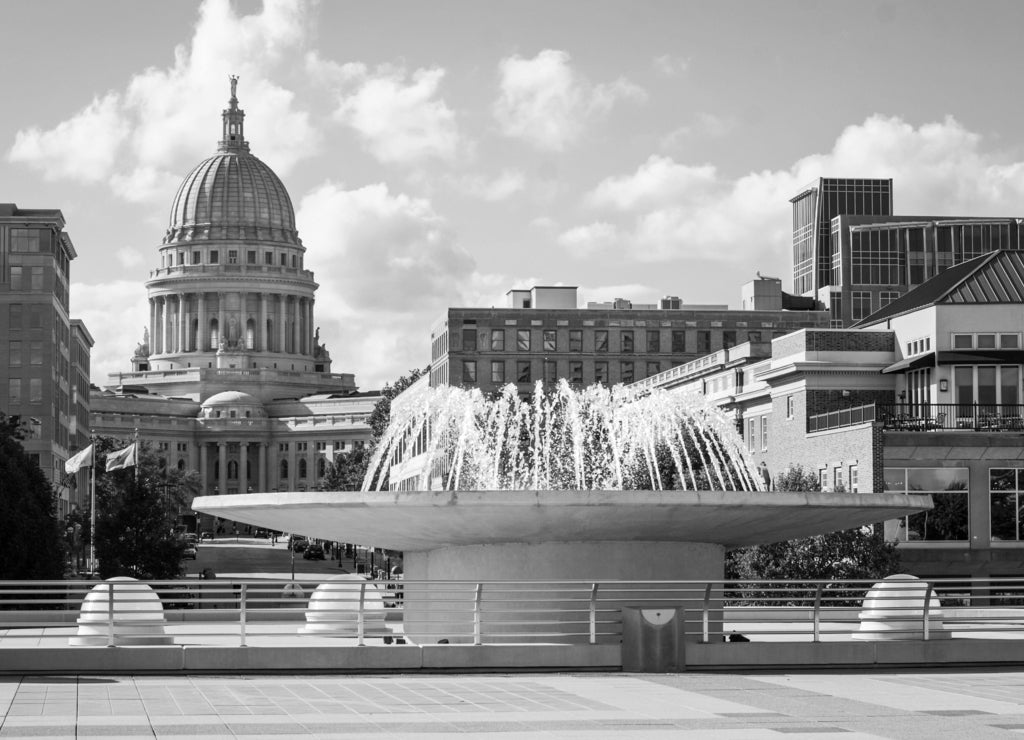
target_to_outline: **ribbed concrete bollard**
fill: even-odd
[[[897,574],[888,577],[873,586],[864,599],[859,617],[861,621],[858,632],[852,635],[852,639],[877,641],[890,640],[918,640],[924,638],[924,606],[929,584],[912,575]],[[951,636],[945,629],[942,619],[941,603],[933,592],[928,601],[928,639],[947,639]]]
[[[324,636],[353,637],[358,636],[360,595],[362,589],[363,613],[363,636],[368,637],[378,637],[389,636],[393,633],[386,627],[384,603],[376,584],[357,574],[341,574],[318,586],[311,595],[305,616],[307,624],[297,630],[300,634]]]
[[[165,632],[165,619],[161,600],[149,585],[128,577],[114,577],[93,587],[84,599],[80,611],[77,635],[69,638],[69,644],[73,646],[87,646],[162,645],[173,644],[173,638]]]

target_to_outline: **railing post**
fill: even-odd
[[[247,584],[242,582],[240,594],[240,647],[246,647],[247,608]]]
[[[709,629],[710,617],[709,617],[712,583],[708,582],[705,587],[702,612],[702,640],[705,644],[710,642],[709,633]]]
[[[594,582],[591,588],[589,608],[589,616],[590,644],[596,644],[597,618],[597,596],[599,584]]]
[[[928,642],[930,638],[929,620],[930,612],[930,600],[933,590],[933,584],[929,582],[925,594],[924,604],[922,612],[923,616],[923,639]]]
[[[366,581],[361,581],[360,587],[357,617],[357,646],[365,646],[365,614],[364,610],[365,604],[365,592],[367,584]]]
[[[823,583],[819,582],[816,589],[814,602],[813,619],[813,642],[818,643],[820,640],[820,611]]]
[[[475,588],[474,609],[474,645],[482,645],[482,616],[481,612],[482,590],[483,583],[477,583]]]
[[[108,582],[108,640],[107,647],[115,647],[114,616],[114,582]]]

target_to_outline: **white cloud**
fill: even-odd
[[[1019,216],[1024,198],[1024,162],[1004,162],[982,150],[982,138],[964,127],[952,117],[915,127],[899,118],[876,115],[841,132],[830,152],[804,157],[786,169],[750,173],[734,179],[723,178],[712,166],[690,167],[665,157],[652,156],[632,174],[605,178],[584,199],[590,205],[602,209],[602,219],[593,224],[567,229],[558,242],[574,254],[595,254],[614,249],[627,250],[641,260],[664,261],[689,258],[765,267],[770,271],[786,271],[791,243],[791,216],[788,201],[801,187],[819,177],[894,178],[896,214],[906,215]]]
[[[413,163],[433,158],[451,161],[459,150],[459,135],[454,112],[439,95],[439,88],[446,71],[440,68],[418,69],[410,75],[403,67],[381,66],[371,75],[364,65],[333,65],[333,78],[346,82],[349,89],[341,93],[339,103],[334,115],[337,120],[349,126],[358,133],[373,156],[384,163]]]
[[[703,112],[696,115],[691,123],[678,127],[662,138],[660,143],[661,149],[672,150],[678,149],[698,138],[709,139],[725,137],[734,132],[738,125],[738,120],[733,116],[724,116]]]
[[[46,180],[68,179],[88,184],[104,181],[116,164],[118,152],[129,135],[129,124],[121,115],[121,97],[116,93],[109,93],[101,99],[97,97],[87,106],[53,128],[46,131],[36,127],[18,131],[8,157],[11,162],[26,164],[40,172]]]
[[[654,58],[652,61],[652,65],[657,72],[662,75],[668,77],[673,77],[685,73],[689,68],[689,59],[669,54],[665,54]]]
[[[90,358],[90,369],[93,382],[107,385],[107,374],[130,368],[130,359],[137,344],[142,341],[144,332],[149,323],[149,312],[147,295],[144,287],[137,280],[119,280],[95,284],[73,283],[70,288],[71,304],[71,317],[82,320],[95,341]]]
[[[315,270],[320,285],[316,312],[326,337],[339,337],[330,348],[336,369],[351,368],[358,361],[360,386],[377,386],[394,379],[387,375],[397,367],[421,367],[430,360],[430,327],[446,307],[458,304],[467,291],[479,289],[473,258],[459,245],[453,231],[428,200],[390,192],[385,184],[375,184],[352,190],[327,182],[306,195],[299,204],[297,221],[308,251],[306,263]]]
[[[492,178],[480,175],[468,175],[448,178],[448,182],[458,191],[468,196],[491,202],[498,202],[503,201],[524,190],[527,182],[526,176],[522,171],[514,169],[504,169],[496,176]]]
[[[228,76],[233,73],[240,75],[239,100],[252,124],[245,130],[254,152],[281,174],[287,173],[299,161],[315,152],[321,138],[310,122],[309,113],[295,108],[294,93],[285,86],[308,38],[308,4],[266,0],[260,12],[239,16],[227,0],[204,0],[191,42],[175,47],[173,65],[163,68],[149,68],[133,76],[122,92],[112,92],[48,130],[30,128],[18,132],[7,158],[41,171],[51,179],[64,178],[90,183],[107,182],[117,196],[132,201],[167,198],[166,182],[181,180],[181,162],[195,162],[214,153],[221,132],[217,111],[224,108],[229,95]]]
[[[565,51],[546,49],[530,60],[515,56],[502,59],[499,64],[500,94],[493,106],[493,112],[502,133],[510,137],[522,139],[541,149],[560,151],[577,141],[589,120],[605,113],[621,100],[644,100],[647,96],[643,89],[623,78],[604,84],[592,85],[571,67],[569,54]]]
[[[143,255],[138,249],[126,246],[115,251],[115,256],[122,267],[129,268],[141,266],[151,255]]]

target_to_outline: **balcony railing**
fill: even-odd
[[[850,426],[876,420],[876,407],[874,403],[815,415],[808,417],[808,432],[818,432]]]
[[[967,430],[993,432],[1024,432],[1024,404],[962,404],[899,404],[878,406],[877,417],[885,429],[891,431],[962,431]]]

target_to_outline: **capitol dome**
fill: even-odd
[[[239,109],[235,89],[235,80],[232,80],[232,93],[228,108],[223,111],[223,135],[216,154],[200,163],[187,175],[178,189],[171,208],[168,230],[163,240],[165,246],[187,242],[221,240],[265,241],[301,245],[296,228],[294,211],[290,197],[282,182],[270,167],[249,152],[249,146],[244,137],[244,111]]]

